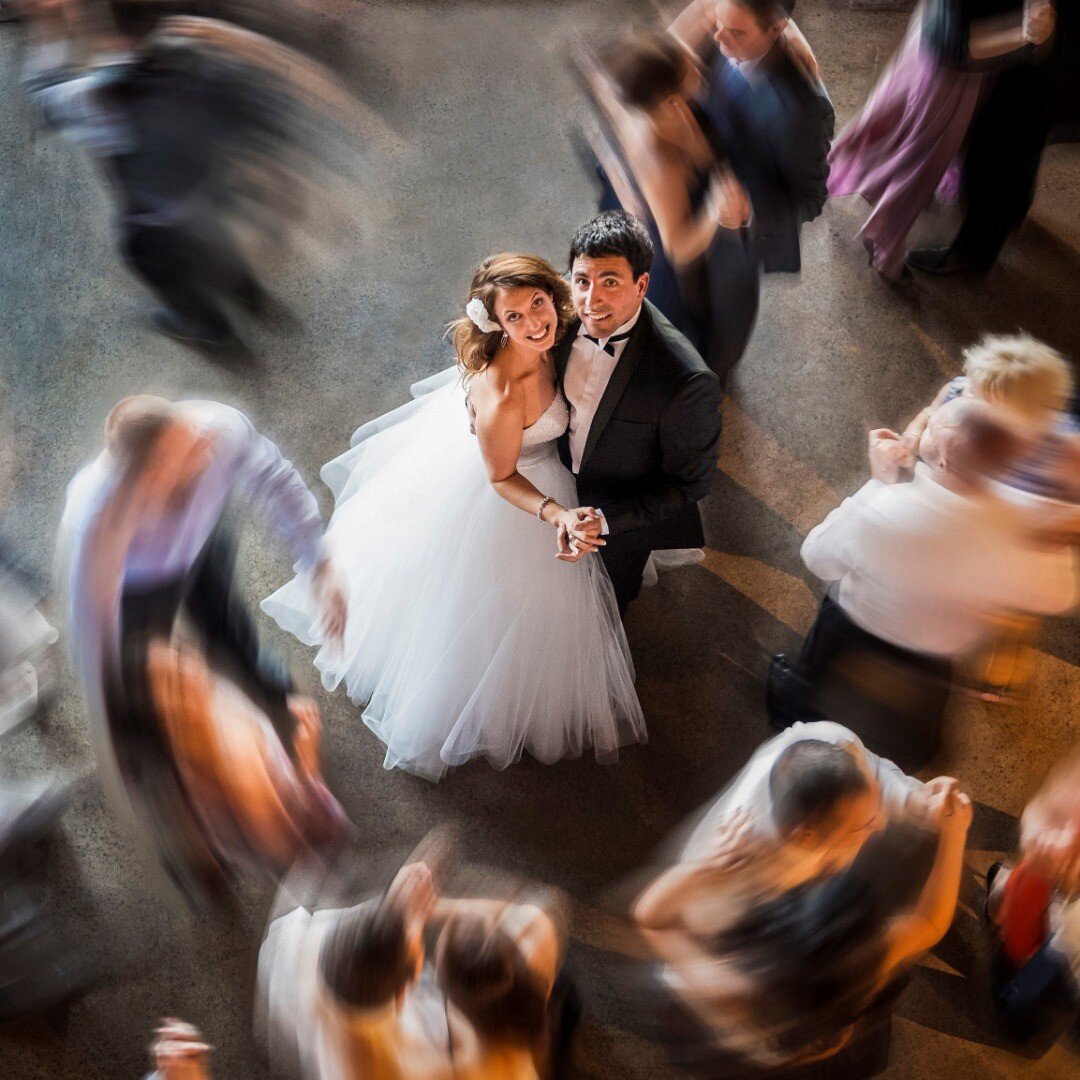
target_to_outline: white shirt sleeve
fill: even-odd
[[[807,535],[801,549],[801,556],[808,569],[824,582],[838,581],[856,565],[858,556],[858,539],[861,528],[860,512],[865,505],[886,486],[879,481],[871,480],[854,495],[846,499]]]
[[[297,470],[281,453],[275,444],[259,433],[244,415],[236,412],[244,426],[238,450],[235,478],[237,489],[262,506],[275,530],[291,547],[297,559],[299,572],[310,571],[323,557],[322,535],[323,525],[317,502]]]
[[[910,792],[923,787],[919,780],[904,773],[896,764],[869,751],[855,733],[835,721],[819,721],[794,725],[788,730],[797,732],[799,737],[805,739],[815,739],[841,746],[846,745],[851,747],[867,772],[876,779],[880,786],[883,804],[890,817],[902,816]]]
[[[905,773],[893,761],[877,756],[862,746],[862,751],[868,768],[875,776],[880,786],[883,805],[887,811],[890,819],[899,819],[903,817],[909,795],[923,786],[920,780]]]

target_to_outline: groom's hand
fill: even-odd
[[[572,537],[582,543],[603,547],[606,542],[600,538],[602,533],[603,519],[593,507],[582,507],[567,512],[574,517],[572,522],[568,523],[568,529]]]

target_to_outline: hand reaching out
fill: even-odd
[[[749,225],[751,214],[751,205],[746,190],[727,166],[720,165],[710,181],[709,197],[715,209],[717,221],[722,228],[734,230]]]
[[[303,770],[314,777],[320,775],[319,757],[322,727],[319,710],[314,700],[302,695],[290,694],[287,702],[289,710],[297,724],[293,739],[294,748],[297,760]]]
[[[316,566],[313,575],[313,590],[317,609],[321,617],[323,634],[328,641],[339,646],[343,640],[347,617],[347,600],[345,592],[338,581],[329,559],[325,559]]]
[[[1024,40],[1032,45],[1039,46],[1046,42],[1054,32],[1056,20],[1056,14],[1054,4],[1049,0],[1027,0],[1024,5],[1023,14],[1023,32]]]
[[[402,867],[387,890],[386,901],[402,910],[411,929],[422,927],[429,917],[435,905],[437,897],[432,872],[425,862],[413,862]]]
[[[873,478],[887,484],[897,483],[901,470],[913,469],[917,459],[914,440],[885,428],[871,430],[869,434],[868,453],[871,474]]]
[[[740,811],[724,822],[711,839],[701,858],[702,867],[714,871],[726,873],[745,867],[751,860],[754,851],[753,836],[749,814]]]
[[[163,1080],[209,1080],[208,1057],[211,1047],[204,1043],[197,1028],[174,1018],[165,1018],[155,1033],[155,1038],[151,1049],[157,1069]]]
[[[959,782],[954,777],[942,776],[928,781],[910,793],[904,808],[909,816],[920,824],[930,828],[939,828],[944,814],[959,791]]]

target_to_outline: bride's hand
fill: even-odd
[[[556,526],[564,526],[571,539],[577,541],[578,546],[584,545],[592,549],[606,545],[606,541],[601,538],[603,520],[593,507],[580,507],[559,512],[555,520]]]
[[[555,557],[561,561],[573,563],[579,561],[589,554],[593,553],[596,549],[577,540],[567,529],[565,525],[559,524],[557,531],[558,552]]]

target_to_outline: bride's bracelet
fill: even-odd
[[[546,506],[551,503],[555,502],[554,498],[550,496],[545,496],[537,508],[536,515],[539,521],[544,522],[543,513]]]

